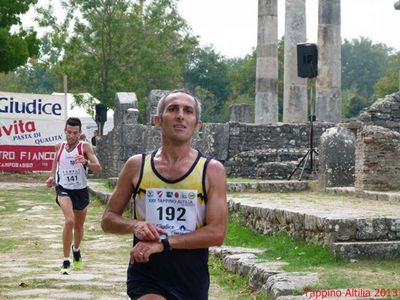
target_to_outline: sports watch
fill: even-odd
[[[168,235],[166,234],[161,234],[160,237],[160,239],[162,243],[164,248],[163,252],[170,252],[172,249],[169,242],[168,237]]]

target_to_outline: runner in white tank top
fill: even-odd
[[[82,260],[79,249],[84,232],[84,223],[87,212],[87,207],[89,203],[89,196],[86,177],[88,168],[94,172],[101,172],[101,167],[90,143],[78,141],[81,133],[81,121],[77,118],[68,118],[64,131],[66,136],[66,142],[58,143],[55,147],[56,154],[52,166],[51,175],[46,182],[48,187],[52,187],[55,183],[56,195],[56,202],[61,207],[64,216],[63,243],[63,249],[64,259],[61,271],[62,274],[69,274],[71,269],[70,258],[72,240],[74,241],[72,247],[74,268],[80,268]]]
[[[83,155],[83,142],[79,142],[74,149],[68,152],[65,147],[68,143],[63,142],[58,153],[57,158],[57,178],[56,183],[64,188],[73,190],[82,189],[87,187],[87,169],[85,165],[81,163],[77,163],[77,157]]]

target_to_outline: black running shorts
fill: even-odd
[[[58,196],[69,197],[72,201],[74,211],[75,210],[82,210],[88,206],[90,201],[89,199],[89,195],[88,188],[81,189],[75,190],[64,189],[60,184],[55,187],[56,191],[56,202],[59,206],[58,197]]]

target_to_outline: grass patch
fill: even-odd
[[[283,235],[267,236],[256,233],[245,227],[240,224],[239,217],[235,215],[231,215],[229,219],[228,228],[228,233],[225,242],[226,245],[233,246],[253,248],[263,249],[265,252],[259,256],[259,258],[273,261],[280,260],[290,263],[284,270],[291,271],[301,271],[308,268],[310,266],[333,265],[337,265],[343,263],[338,259],[336,258],[330,250],[318,245],[313,245],[300,241],[295,240],[287,235]]]
[[[210,255],[209,262],[209,267],[210,275],[215,279],[219,286],[224,288],[229,291],[233,296],[228,299],[240,299],[265,300],[272,299],[256,291],[252,291],[248,286],[247,282],[247,278],[239,276],[235,274],[226,271],[223,265],[222,261]]]
[[[302,241],[296,240],[286,235],[282,235],[268,236],[256,233],[240,224],[239,215],[231,215],[228,224],[228,232],[225,241],[225,245],[232,246],[263,249],[265,252],[257,257],[267,261],[282,261],[288,263],[288,265],[283,266],[281,270],[296,272],[314,272],[318,274],[319,281],[317,285],[308,287],[311,290],[334,289],[341,289],[361,287],[373,289],[375,288],[384,287],[388,289],[399,288],[397,283],[400,282],[400,260],[384,260],[362,259],[351,262],[347,262],[335,257],[330,250],[319,245],[308,244]]]
[[[6,239],[0,239],[0,252],[5,252],[10,251],[16,248],[18,244],[18,242],[14,240]]]
[[[108,179],[102,178],[91,178],[90,177],[89,182],[94,182],[100,184],[109,191],[112,192],[114,187],[110,186]]]

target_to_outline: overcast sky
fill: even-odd
[[[258,0],[180,0],[179,9],[182,15],[190,24],[194,34],[199,35],[202,44],[213,44],[216,50],[228,57],[243,57],[256,47],[257,31],[257,12]],[[342,19],[341,30],[342,38],[351,39],[362,36],[367,37],[373,41],[384,43],[400,51],[400,10],[395,10],[393,5],[398,0],[341,0],[341,15]],[[306,0],[307,10],[307,42],[317,43],[318,18],[318,0]],[[278,34],[280,39],[284,33],[285,0],[278,0]]]
[[[217,51],[228,57],[243,57],[248,54],[256,47],[257,31],[257,12],[258,0],[180,0],[177,5],[181,14],[191,25],[193,34],[198,35],[202,45],[213,45]],[[395,10],[393,5],[398,0],[341,0],[341,15],[342,19],[341,30],[342,38],[350,39],[362,37],[367,37],[374,42],[384,43],[400,52],[400,10]],[[307,42],[317,43],[318,18],[318,0],[306,0],[307,6]],[[285,0],[278,0],[278,34],[280,39],[284,33]],[[24,18],[24,24],[28,24],[34,14]],[[43,4],[46,0],[39,0],[39,4]]]

